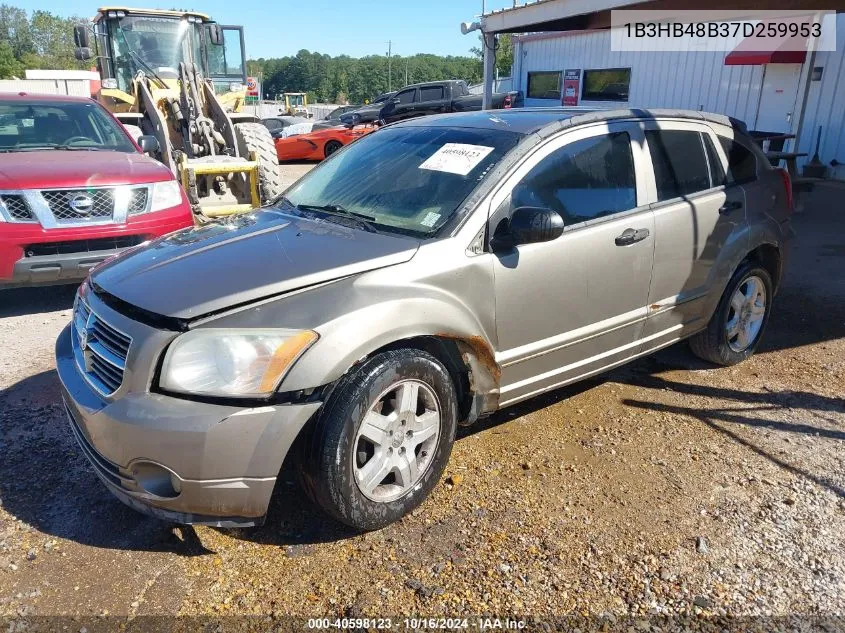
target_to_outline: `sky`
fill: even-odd
[[[482,0],[200,0],[111,0],[111,6],[122,6],[170,9],[174,6],[204,12],[220,23],[244,25],[247,55],[251,58],[291,56],[302,49],[335,55],[346,54],[356,57],[372,54],[386,55],[390,39],[393,54],[405,56],[421,52],[448,55],[468,55],[471,48],[478,45],[477,34],[461,35],[460,22],[474,20],[482,11]],[[64,16],[92,17],[100,6],[106,5],[108,0],[7,0],[8,4],[19,6],[27,10],[42,9]],[[487,0],[487,11],[514,5],[512,0]]]

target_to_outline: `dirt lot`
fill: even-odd
[[[9,291],[0,300],[0,615],[26,618],[40,614],[119,617],[127,623],[144,614],[256,614],[332,616],[470,615],[641,614],[821,615],[845,613],[845,223],[841,201],[844,190],[819,191],[795,221],[799,236],[787,282],[778,298],[760,353],[741,367],[717,369],[701,364],[681,344],[595,380],[543,396],[501,413],[466,432],[457,443],[446,475],[430,500],[406,520],[374,534],[355,535],[325,520],[302,500],[286,474],[265,527],[246,530],[176,527],[136,514],[107,495],[75,445],[62,413],[53,361],[53,340],[69,319],[73,288]]]

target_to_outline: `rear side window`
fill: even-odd
[[[726,175],[723,164],[716,150],[710,135],[704,134],[702,137],[704,142],[710,169],[710,174],[712,186],[720,186],[726,184]]]
[[[675,130],[649,130],[645,133],[653,164],[659,201],[685,196],[710,188],[710,177],[700,133],[695,131]]]
[[[441,86],[434,86],[430,87],[426,87],[420,88],[420,100],[421,102],[437,100],[442,100],[443,98],[444,88]]]
[[[740,143],[726,137],[718,136],[719,140],[728,158],[728,170],[727,179],[728,183],[740,183],[752,181],[757,178],[757,164],[756,157],[753,152]]]
[[[574,224],[628,210],[637,207],[634,165],[629,135],[623,132],[589,138],[571,143],[555,151],[533,168],[512,192],[512,204],[514,208],[522,206],[544,207],[556,210],[562,215],[566,224]]]

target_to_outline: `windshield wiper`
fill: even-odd
[[[351,211],[350,211],[339,205],[320,205],[300,204],[294,206],[298,209],[306,211],[315,211],[339,217],[347,217],[355,220],[369,232],[378,232],[373,224],[376,220],[375,217]],[[286,202],[291,202],[285,199]]]

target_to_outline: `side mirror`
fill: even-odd
[[[90,48],[90,33],[87,25],[83,24],[74,25],[74,41],[77,48]]]
[[[87,47],[77,47],[75,50],[75,58],[80,61],[87,61],[93,58],[94,54],[91,48]]]
[[[211,45],[219,46],[224,44],[224,37],[223,28],[218,24],[210,24],[209,27],[209,37]]]
[[[395,105],[399,105],[401,102],[401,101],[399,97],[395,97],[391,99],[390,102],[391,103]]]
[[[520,245],[551,241],[557,238],[564,232],[564,220],[558,212],[547,208],[529,207],[518,207],[512,214],[509,220],[499,226],[491,241],[491,247],[494,252],[504,251]]]
[[[147,154],[158,153],[160,150],[160,146],[156,137],[152,135],[143,135],[137,138],[137,142],[143,153]]]

